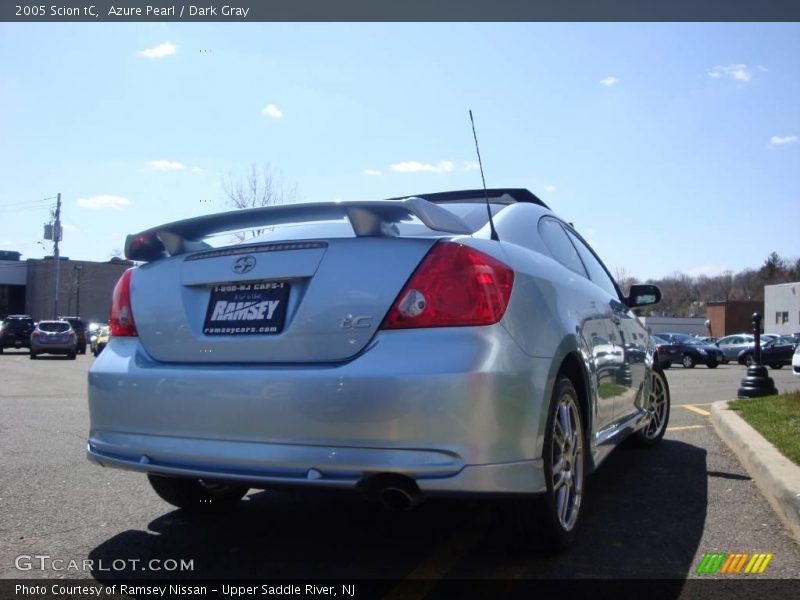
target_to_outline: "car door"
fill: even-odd
[[[612,312],[607,291],[594,284],[589,276],[577,250],[560,221],[548,216],[540,219],[538,227],[541,238],[554,259],[578,276],[575,284],[577,292],[573,296],[575,315],[579,323],[577,334],[585,345],[588,358],[592,387],[595,391],[596,403],[594,408],[592,429],[597,433],[612,426],[614,417],[614,394],[620,391],[616,383],[618,368],[621,364],[622,349],[617,347],[612,338],[616,338],[615,329],[611,326]]]
[[[723,353],[726,360],[735,360],[736,356],[734,354],[735,347],[737,336],[728,336],[719,340],[717,344],[720,349]]]
[[[621,352],[614,383],[620,393],[614,394],[614,421],[624,419],[638,411],[636,400],[643,387],[647,371],[646,359],[648,352],[647,344],[648,336],[646,329],[627,306],[622,301],[618,288],[604,265],[585,241],[573,230],[567,227],[567,232],[579,255],[592,281],[605,292],[606,301],[610,310],[609,327],[611,331],[610,340]]]
[[[790,364],[795,346],[794,338],[788,337],[780,337],[769,344],[769,352],[765,346],[763,353],[763,362],[769,364]]]

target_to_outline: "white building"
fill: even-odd
[[[764,286],[764,333],[790,334],[800,333],[800,282]]]

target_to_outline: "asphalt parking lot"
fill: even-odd
[[[493,504],[452,500],[427,501],[411,513],[392,514],[357,497],[330,493],[252,492],[233,515],[196,517],[174,510],[154,495],[143,475],[98,467],[86,462],[84,451],[87,429],[86,374],[94,358],[89,354],[72,361],[54,356],[31,362],[26,352],[6,351],[0,358],[0,461],[0,578],[168,577],[279,578],[309,577],[351,578],[376,577],[402,581],[390,593],[403,597],[403,581],[424,578],[433,586],[438,579],[468,577],[508,579],[593,577],[696,578],[695,570],[706,552],[766,552],[775,554],[763,578],[796,578],[800,572],[800,547],[787,532],[727,446],[716,435],[708,417],[709,403],[734,397],[745,368],[735,365],[667,370],[673,401],[672,418],[664,443],[652,450],[621,447],[588,482],[588,504],[579,540],[571,550],[556,557],[514,553],[505,545]],[[787,368],[770,372],[781,391],[800,389],[800,381]],[[192,571],[168,571],[169,561],[192,561]],[[43,571],[40,563],[19,560],[18,556],[50,556]],[[94,560],[88,570],[66,568],[70,561]]]

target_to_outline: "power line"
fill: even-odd
[[[0,207],[0,213],[8,214],[13,213],[33,212],[37,212],[42,211],[46,209],[53,210],[55,205],[50,205],[34,206],[29,207],[7,208]]]
[[[0,204],[0,207],[4,208],[8,207],[12,207],[29,205],[33,205],[38,203],[47,202],[51,202],[57,198],[55,197],[46,198],[35,200],[18,201]]]

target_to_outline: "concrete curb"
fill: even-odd
[[[800,468],[785,457],[734,411],[728,409],[728,401],[719,401],[712,404],[711,411],[711,420],[718,434],[733,451],[780,518],[800,543]]]

